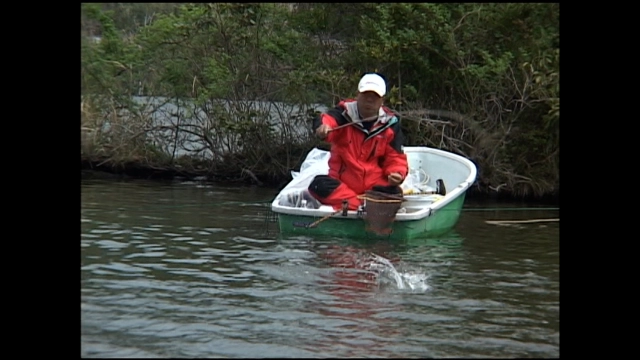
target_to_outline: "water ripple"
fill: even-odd
[[[559,279],[557,227],[538,228],[529,232],[525,229],[488,227],[478,213],[461,218],[461,235],[407,244],[354,243],[335,239],[318,239],[308,236],[276,237],[263,234],[262,200],[269,200],[273,194],[256,188],[198,188],[191,185],[160,185],[143,182],[91,182],[83,183],[81,221],[81,355],[85,357],[411,357],[429,358],[446,357],[557,357],[559,353]],[[389,260],[388,265],[376,260],[374,254]]]

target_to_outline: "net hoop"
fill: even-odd
[[[390,235],[393,231],[392,226],[395,220],[397,212],[400,208],[405,200],[402,195],[390,194],[372,190],[367,190],[364,195],[359,195],[358,198],[364,201],[364,208],[365,210],[363,218],[365,222],[365,227],[366,231],[375,233],[379,235]]]

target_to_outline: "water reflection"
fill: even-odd
[[[314,280],[314,290],[320,294],[318,301],[307,301],[307,308],[317,314],[322,321],[314,320],[316,327],[323,322],[323,335],[305,345],[305,349],[335,354],[339,356],[382,356],[393,354],[384,349],[400,341],[401,332],[394,320],[384,315],[402,310],[402,303],[385,301],[381,286],[382,271],[370,266],[376,262],[372,260],[372,251],[389,257],[393,248],[390,244],[380,243],[366,249],[353,246],[328,243],[319,243],[312,247],[316,259],[315,268],[327,270],[320,272]]]

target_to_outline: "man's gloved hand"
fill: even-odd
[[[402,176],[398,173],[392,173],[388,176],[388,180],[390,184],[391,185],[395,185],[393,186],[400,185],[403,181],[403,180]]]

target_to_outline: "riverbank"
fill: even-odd
[[[215,183],[259,186],[276,190],[285,186],[289,179],[280,179],[275,181],[271,179],[260,179],[251,173],[231,174],[212,174],[206,169],[192,169],[188,171],[174,168],[159,168],[133,162],[112,165],[108,163],[82,159],[81,164],[81,179],[111,179],[115,180],[132,179],[142,179],[162,181],[178,180],[183,181],[196,181],[206,183]],[[515,196],[507,191],[480,190],[478,186],[472,186],[467,192],[467,198],[480,201],[505,202],[519,202],[552,206],[559,206],[559,193],[540,196]]]

